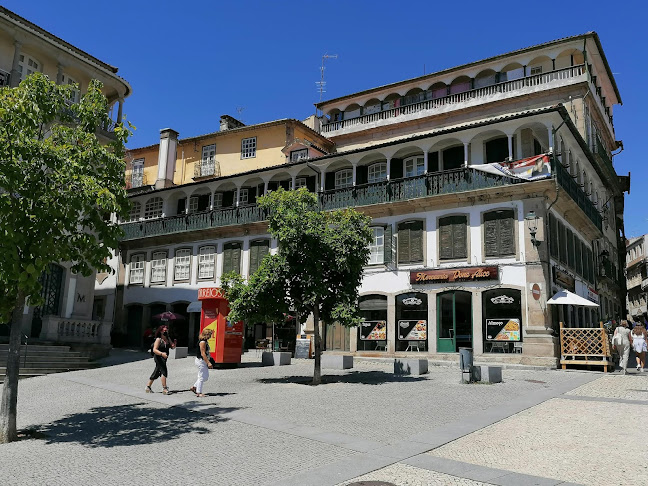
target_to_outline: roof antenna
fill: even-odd
[[[325,85],[326,87],[326,82],[324,81],[325,59],[338,59],[338,54],[330,55],[327,53],[322,56],[322,63],[320,69],[321,74],[319,82],[316,82],[317,88],[319,92],[319,100],[321,103],[322,99],[323,93],[326,92]]]

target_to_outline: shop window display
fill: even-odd
[[[367,295],[359,298],[359,309],[363,319],[358,328],[358,342],[357,349],[360,351],[386,351],[387,347],[387,297],[379,295]]]
[[[514,289],[499,288],[486,291],[482,294],[483,330],[484,348],[485,353],[513,353],[522,351],[522,324],[521,301],[521,291]]]

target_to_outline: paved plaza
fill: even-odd
[[[503,384],[459,384],[460,373],[457,367],[431,367],[428,376],[395,376],[390,361],[356,360],[354,370],[326,371],[323,386],[309,387],[313,361],[293,360],[292,366],[261,367],[255,352],[245,354],[241,368],[212,371],[202,400],[188,391],[196,376],[192,358],[169,361],[171,395],[162,395],[159,380],[153,385],[154,395],[143,391],[154,364],[148,354],[131,351],[115,351],[102,368],[27,379],[20,381],[18,427],[30,432],[19,442],[0,445],[0,472],[6,485],[64,485],[97,482],[120,485],[186,484],[198,481],[218,485],[346,485],[364,481],[382,481],[398,485],[464,485],[647,484],[646,426],[638,426],[648,410],[648,373],[623,376],[591,372],[505,369]]]

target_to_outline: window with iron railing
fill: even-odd
[[[137,159],[132,162],[131,185],[132,188],[137,188],[142,186],[144,182],[144,159]]]
[[[200,176],[209,176],[215,174],[215,144],[210,144],[212,145],[202,146],[202,156],[200,166]]]

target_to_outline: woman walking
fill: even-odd
[[[152,350],[155,363],[155,368],[145,389],[146,393],[152,393],[151,385],[160,376],[163,388],[163,394],[168,394],[169,390],[167,384],[167,378],[168,374],[167,367],[167,362],[169,349],[175,348],[175,342],[172,343],[170,340],[167,326],[160,326],[155,335],[155,339]]]
[[[645,367],[645,362],[646,352],[648,349],[646,328],[638,323],[633,329],[631,335],[631,342],[636,356],[637,368],[638,371],[643,372]]]
[[[199,336],[199,340],[195,363],[198,369],[198,375],[197,380],[190,390],[195,393],[197,397],[202,397],[206,396],[202,392],[204,382],[208,381],[209,377],[209,369],[213,368],[213,367],[210,361],[210,349],[208,341],[212,336],[213,332],[211,329],[203,329]]]
[[[620,365],[623,374],[627,374],[627,365],[632,338],[630,336],[630,331],[627,320],[622,320],[619,326],[615,329],[613,337],[613,344],[620,357]]]

